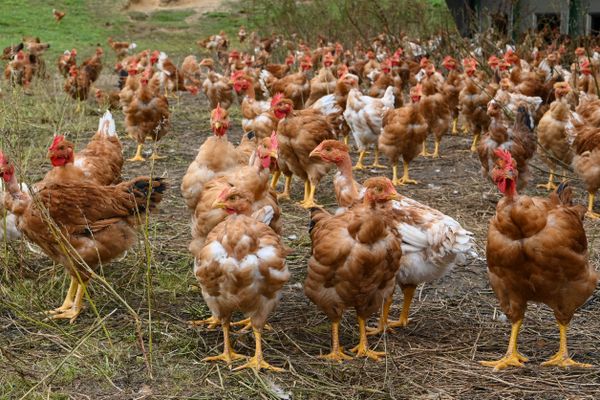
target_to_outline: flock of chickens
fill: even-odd
[[[239,43],[249,42],[250,52],[228,51],[229,40],[223,32],[198,43],[216,55],[198,62],[195,56],[187,56],[179,68],[159,50],[134,53],[135,44],[108,40],[117,57],[118,91],[103,91],[93,87],[103,68],[102,48],[78,66],[76,49],[64,52],[57,63],[68,95],[81,103],[93,89],[100,108],[123,110],[127,133],[139,143],[133,161],[144,161],[142,150],[146,139],[158,141],[169,131],[169,99],[181,91],[205,93],[211,106],[210,124],[213,135],[205,140],[181,181],[181,192],[190,212],[192,240],[188,248],[194,257],[194,272],[212,316],[192,325],[223,326],[224,353],[205,359],[230,363],[247,358],[234,351],[229,338],[232,324],[252,328],[256,340],[255,355],[238,368],[281,370],[264,360],[260,337],[290,275],[285,258],[292,250],[282,243],[282,217],[278,202],[289,197],[293,176],[304,181],[304,199],[298,204],[310,210],[311,255],[304,284],[305,295],[331,320],[332,348],[323,358],[340,361],[351,358],[339,344],[339,323],[345,309],[355,309],[361,338],[351,353],[376,360],[385,354],[370,349],[366,337],[407,325],[411,302],[417,285],[436,280],[472,255],[473,236],[451,217],[398,193],[395,186],[418,183],[409,177],[409,163],[418,155],[438,157],[443,136],[461,129],[474,135],[471,150],[480,156],[483,174],[504,194],[489,225],[486,255],[490,282],[512,327],[508,350],[503,359],[481,363],[498,369],[522,365],[527,359],[517,351],[517,338],[528,300],[551,306],[560,328],[560,351],[545,365],[590,367],[569,358],[565,332],[574,313],[594,292],[599,275],[588,261],[587,240],[583,225],[586,208],[573,204],[569,183],[554,184],[557,169],[572,167],[589,188],[588,216],[599,217],[593,211],[594,195],[600,185],[600,101],[598,97],[598,54],[588,57],[584,48],[577,48],[571,68],[561,66],[569,55],[560,41],[542,42],[531,53],[508,47],[503,53],[490,55],[485,66],[479,48],[459,61],[446,55],[438,67],[428,55],[436,52],[406,40],[394,44],[387,34],[349,48],[321,39],[314,50],[301,40],[285,41],[276,36],[262,39],[240,28]],[[136,240],[138,231],[169,186],[161,178],[141,176],[125,182],[120,178],[124,161],[112,114],[107,110],[92,141],[79,153],[64,136],[56,135],[47,153],[53,167],[42,180],[29,188],[19,182],[9,155],[0,152],[0,173],[4,188],[0,204],[5,228],[0,236],[9,241],[23,236],[56,262],[65,266],[72,280],[62,306],[48,312],[49,318],[75,320],[81,311],[87,285],[97,266],[119,258]],[[27,88],[33,78],[48,76],[42,56],[48,45],[31,38],[3,52],[9,61],[4,74],[11,83]],[[547,199],[517,194],[528,182],[528,162],[537,150],[552,171],[545,187],[553,191]],[[373,168],[383,168],[381,154],[391,162],[393,178],[371,177],[361,184],[353,179],[353,169],[364,169],[365,154],[373,147]],[[321,179],[332,169],[337,169],[333,182],[338,207],[333,214],[317,204],[315,196]],[[238,98],[244,134],[237,147],[228,140],[229,110]],[[388,319],[396,284],[405,295],[399,320]],[[270,63],[277,48],[289,52],[283,64]],[[350,134],[360,154],[353,167],[348,144]],[[367,319],[380,311],[378,327],[367,327]],[[435,140],[434,152],[429,155],[425,141],[430,134]],[[234,311],[242,311],[248,319],[231,322]],[[282,174],[284,179],[282,192],[276,192]],[[400,159],[404,162],[402,176],[397,172]]]

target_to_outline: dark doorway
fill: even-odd
[[[508,31],[508,18],[507,14],[500,12],[496,12],[491,15],[491,21],[492,27],[494,27],[497,32],[502,35],[506,35]]]
[[[590,34],[593,35],[600,35],[600,13],[593,13],[595,14],[590,14]]]

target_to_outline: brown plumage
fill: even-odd
[[[398,269],[401,256],[401,240],[394,234],[392,225],[382,214],[375,211],[374,206],[377,202],[386,202],[395,198],[396,193],[390,181],[385,178],[372,178],[365,182],[366,192],[364,203],[353,207],[338,215],[332,215],[321,209],[313,209],[311,213],[311,225],[312,255],[309,261],[308,272],[304,285],[305,294],[332,322],[332,352],[323,357],[340,361],[349,358],[339,346],[338,332],[339,322],[345,309],[355,308],[359,321],[360,343],[354,350],[358,356],[366,356],[377,360],[381,354],[368,349],[366,335],[365,320],[380,309],[383,303],[394,291],[395,274]]]
[[[229,326],[233,311],[242,311],[250,320],[256,340],[255,356],[238,369],[246,368],[280,370],[264,361],[261,348],[261,335],[268,316],[274,309],[279,299],[279,292],[291,276],[284,261],[288,251],[283,244],[281,238],[268,224],[272,211],[267,207],[252,213],[252,194],[234,187],[223,191],[213,204],[213,208],[223,209],[231,215],[213,229],[207,237],[206,244],[199,250],[191,250],[195,257],[194,273],[201,286],[203,296],[213,315],[221,321],[225,337],[224,353],[220,356],[207,358],[206,360],[222,360],[228,363],[241,357],[234,352],[229,341]]]
[[[21,192],[14,175],[14,168],[0,152],[0,175],[4,180],[10,195],[5,197],[5,206],[17,216],[19,230],[30,240],[39,246],[52,260],[65,266],[71,277],[71,287],[62,306],[50,312],[53,318],[67,318],[73,321],[80,313],[86,284],[92,275],[87,266],[93,270],[100,264],[105,264],[120,256],[138,240],[136,226],[144,221],[143,213],[154,209],[160,203],[166,184],[158,178],[139,177],[115,186],[102,186],[91,181],[63,182],[48,182],[33,195]],[[150,206],[147,211],[148,196]]]
[[[491,85],[485,86],[481,80],[473,76],[466,79],[465,85],[459,94],[459,107],[460,111],[468,128],[473,135],[473,141],[471,147],[472,152],[477,151],[477,145],[482,134],[486,132],[490,123],[490,118],[486,112],[488,102],[495,96],[496,87]]]
[[[517,169],[509,152],[498,150],[493,173],[494,182],[504,195],[496,207],[496,214],[490,222],[486,252],[490,282],[504,312],[513,325],[511,340],[506,356],[499,361],[483,362],[485,366],[492,366],[497,370],[512,366],[522,366],[527,359],[517,352],[517,338],[528,301],[544,303],[552,309],[560,328],[560,350],[554,357],[544,364],[562,367],[589,367],[589,365],[576,363],[569,357],[566,342],[566,330],[575,312],[589,297],[595,289],[598,279],[598,275],[588,260],[587,241],[583,223],[585,208],[572,203],[572,190],[564,183],[548,198],[531,197],[516,194]]]
[[[584,125],[576,126],[576,131],[575,140],[573,144],[575,154],[573,158],[572,165],[576,173],[583,181],[588,192],[588,216],[596,219],[600,218],[600,214],[593,212],[594,201],[596,193],[600,187],[600,128]]]

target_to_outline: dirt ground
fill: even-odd
[[[436,282],[418,287],[408,328],[370,339],[371,346],[388,353],[382,361],[356,360],[337,365],[316,358],[330,349],[329,321],[303,294],[302,286],[310,252],[307,211],[290,202],[282,203],[285,241],[295,252],[287,258],[292,277],[283,291],[280,305],[269,320],[275,330],[264,335],[264,354],[271,363],[287,370],[283,373],[232,372],[222,364],[208,364],[201,360],[222,350],[221,332],[188,327],[185,321],[209,316],[191,272],[189,217],[179,191],[180,180],[203,140],[209,135],[207,102],[203,96],[193,97],[186,94],[172,102],[172,131],[160,144],[160,151],[169,157],[153,165],[125,163],[124,177],[153,173],[167,178],[171,186],[158,212],[151,217],[150,242],[153,256],[150,269],[145,266],[145,251],[142,245],[131,250],[125,259],[108,265],[101,273],[142,321],[138,332],[131,312],[102,283],[91,283],[90,292],[103,326],[90,305],[73,326],[64,321],[44,322],[40,311],[58,305],[68,285],[61,266],[52,265],[47,258],[32,253],[22,244],[11,244],[4,266],[0,306],[0,358],[3,362],[0,393],[21,393],[41,381],[32,394],[57,393],[55,398],[132,399],[228,398],[318,399],[327,398],[362,399],[591,399],[600,398],[600,303],[597,292],[576,314],[569,333],[570,349],[575,360],[595,364],[588,370],[561,370],[539,366],[558,350],[558,330],[551,312],[544,306],[530,305],[519,341],[520,351],[531,359],[525,368],[496,373],[479,365],[478,361],[499,358],[505,351],[511,326],[504,320],[486,276],[485,241],[488,224],[500,195],[480,174],[478,158],[469,152],[470,136],[445,136],[441,149],[442,159],[417,158],[411,165],[411,177],[420,181],[418,185],[398,188],[401,194],[417,199],[452,216],[475,234],[477,257]],[[355,315],[348,311],[342,323],[341,342],[348,349],[358,341]],[[586,220],[592,263],[599,265],[598,245],[599,223]],[[317,190],[318,201],[333,210],[335,202],[330,173]],[[78,148],[84,147],[98,118],[91,104],[83,118],[88,129],[76,139]],[[252,354],[254,342],[250,334],[234,334],[234,346],[242,354]],[[32,155],[30,175],[39,177],[46,168],[43,149]],[[233,106],[231,140],[237,143],[241,135],[239,106]],[[534,186],[545,181],[546,175],[534,168],[532,182],[525,193],[546,195]],[[43,135],[24,132],[20,140],[38,142],[41,149],[49,139],[49,130]],[[358,172],[357,181],[382,173],[391,177],[390,169]],[[137,338],[141,333],[152,368],[152,379]],[[135,144],[122,134],[126,157],[133,156]],[[301,199],[302,183],[294,180],[292,199]],[[397,318],[402,295],[396,292],[392,315]],[[580,182],[574,181],[579,201],[585,202],[585,193]],[[123,132],[123,114],[114,112],[119,131]],[[114,77],[103,76],[101,85],[114,84]],[[544,168],[536,157],[531,164]]]
[[[205,12],[215,11],[224,4],[223,0],[130,0],[129,4],[127,8],[131,11],[148,12],[153,12],[158,10],[187,9],[193,9],[197,11],[201,14]]]

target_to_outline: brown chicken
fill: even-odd
[[[332,348],[330,353],[321,357],[327,359],[339,361],[350,359],[344,352],[339,343],[339,328],[340,320],[345,309],[354,308],[357,313],[360,336],[359,344],[351,350],[358,357],[368,357],[376,360],[385,353],[376,352],[368,348],[366,329],[366,320],[381,308],[385,299],[391,296],[394,290],[395,278],[402,253],[400,239],[393,231],[393,227],[383,214],[375,210],[375,204],[396,199],[397,193],[388,178],[370,178],[364,184],[366,191],[363,203],[355,206],[338,215],[332,215],[318,207],[311,210],[310,234],[312,242],[312,253],[308,266],[308,271],[304,286],[305,295],[332,321]]]
[[[64,17],[66,14],[67,13],[54,9],[52,10],[53,16],[54,18],[57,23],[61,22],[61,21]]]
[[[318,110],[310,109],[294,111],[292,101],[284,98],[280,95],[276,95],[273,100],[273,110],[276,117],[280,119],[277,126],[278,156],[278,162],[280,170],[285,176],[284,191],[278,196],[289,198],[292,175],[297,176],[305,182],[304,200],[299,204],[306,208],[316,206],[314,199],[316,188],[323,176],[327,173],[331,166],[319,160],[309,158],[311,151],[324,140],[335,139],[335,135],[330,120]]]
[[[55,136],[53,142],[48,151],[48,156],[53,167],[36,187],[40,186],[49,181],[55,182],[66,181],[70,182],[79,180],[92,181],[103,186],[115,184],[121,181],[121,174],[123,163],[122,146],[115,129],[115,123],[110,112],[106,112],[100,120],[98,130],[84,149],[77,153],[74,152],[74,145],[61,135]]]
[[[334,57],[330,54],[326,54],[323,59],[323,67],[320,69],[315,77],[310,80],[310,92],[309,97],[306,103],[306,107],[309,107],[322,97],[334,93],[337,85],[337,80],[332,70],[332,66],[334,62]]]
[[[71,50],[67,50],[61,55],[60,55],[57,63],[59,71],[66,79],[69,75],[71,67],[77,65],[76,60],[77,52],[76,48]]]
[[[65,92],[72,98],[77,101],[77,112],[81,111],[81,102],[87,100],[91,86],[91,81],[86,68],[78,68],[74,64],[69,71],[69,77],[66,81],[64,87]]]
[[[600,218],[600,214],[593,212],[596,191],[600,188],[600,128],[581,124],[576,128],[575,140],[573,144],[575,154],[573,158],[572,164],[576,173],[583,181],[588,192],[588,216],[595,219]]]
[[[265,88],[273,95],[279,93],[283,93],[286,98],[291,99],[295,110],[299,110],[304,108],[310,94],[310,82],[307,75],[308,71],[310,71],[312,67],[310,60],[303,60],[301,63],[301,69],[299,72],[287,75],[281,79],[276,78],[266,70],[261,71],[260,79]]]
[[[558,165],[567,169],[571,164],[573,157],[573,153],[572,144],[575,139],[574,126],[574,118],[576,118],[571,111],[566,96],[570,93],[570,88],[568,82],[560,82],[555,84],[555,94],[556,100],[551,104],[549,109],[542,117],[537,127],[538,149],[538,153],[541,159],[551,168],[547,184],[538,184],[537,186],[551,190],[557,189],[554,183],[554,173]]]
[[[516,188],[519,176],[515,163],[509,152],[498,148],[496,152],[497,160],[494,165],[493,176],[494,183],[504,195],[497,205],[496,212],[489,225],[487,248],[488,275],[493,289],[500,302],[500,306],[512,324],[511,337],[506,355],[498,361],[485,361],[480,364],[500,370],[510,366],[521,367],[528,359],[517,351],[517,339],[527,305],[531,301],[545,304],[552,309],[560,329],[560,350],[542,365],[564,367],[591,367],[591,365],[575,362],[569,356],[567,346],[567,329],[575,311],[582,306],[594,291],[598,280],[598,275],[588,260],[587,241],[583,223],[585,208],[572,203],[572,192],[565,182],[548,198],[531,197],[517,194]]]
[[[102,59],[104,52],[102,48],[98,47],[95,52],[93,56],[83,61],[81,65],[80,69],[85,69],[91,83],[96,82],[99,77],[103,67],[102,63]]]
[[[127,133],[138,142],[135,156],[128,161],[146,161],[142,156],[142,149],[145,142],[148,137],[157,142],[168,133],[170,117],[169,105],[166,97],[160,94],[160,83],[158,73],[150,78],[151,71],[148,69],[141,74],[139,85],[129,104],[125,113],[125,122]],[[156,148],[155,148],[151,157],[154,160],[165,158],[158,155]]]
[[[112,37],[109,37],[107,41],[109,45],[113,50],[116,54],[117,60],[121,60],[126,57],[129,50],[133,50],[137,47],[135,43],[131,43],[123,41],[114,41]]]
[[[410,95],[412,103],[402,107],[387,111],[383,118],[382,125],[382,132],[378,139],[378,147],[388,158],[392,164],[393,172],[393,179],[392,181],[394,185],[417,184],[417,181],[409,178],[409,164],[419,153],[427,136],[429,128],[426,120],[420,112],[421,87],[419,85],[410,89]],[[404,170],[402,179],[398,179],[398,159],[402,156]]]
[[[202,90],[208,98],[211,108],[215,108],[217,104],[220,104],[222,108],[227,109],[230,107],[233,102],[233,85],[228,78],[218,73],[213,70],[213,61],[210,59],[204,59],[199,64],[200,67],[206,67],[208,70],[206,78],[202,83]]]
[[[284,259],[289,251],[284,245],[280,236],[268,225],[274,211],[268,206],[254,212],[252,206],[253,196],[249,192],[235,188],[226,188],[213,204],[213,208],[225,210],[229,216],[212,230],[208,236],[205,246],[199,252],[193,252],[195,259],[194,273],[201,286],[204,299],[215,317],[221,321],[224,335],[224,350],[222,355],[204,358],[205,361],[224,361],[228,364],[244,357],[234,352],[229,339],[230,319],[234,311],[241,311],[250,319],[255,338],[255,354],[247,363],[235,369],[252,368],[256,370],[265,369],[276,371],[284,370],[272,366],[264,360],[262,350],[262,331],[268,317],[277,305],[282,287],[291,278]]]
[[[105,91],[101,89],[96,88],[94,96],[97,104],[100,110],[116,110],[120,108],[120,91],[114,90]]]
[[[433,134],[435,142],[434,152],[429,154],[426,149],[426,142],[423,142],[423,156],[431,156],[435,158],[439,157],[439,148],[442,138],[448,131],[452,122],[452,115],[449,106],[443,93],[439,92],[438,89],[441,89],[442,84],[437,82],[433,77],[428,77],[422,80],[421,97],[419,103],[419,109],[421,114],[425,119],[427,123],[429,131]]]
[[[182,180],[181,191],[189,209],[193,212],[201,195],[205,184],[214,178],[223,174],[232,169],[248,165],[250,158],[256,147],[256,141],[252,135],[245,135],[238,147],[234,147],[232,143],[228,141],[227,134],[230,123],[228,113],[218,105],[211,113],[211,129],[214,136],[207,138],[201,146],[195,159],[189,166]]]
[[[449,108],[452,114],[453,121],[452,126],[452,134],[456,134],[458,132],[457,128],[457,124],[459,112],[459,96],[464,84],[463,77],[457,69],[457,62],[452,56],[447,56],[443,59],[442,64],[448,71],[448,73],[443,83],[442,92],[443,93]]]
[[[71,276],[71,283],[63,304],[59,307],[48,312],[50,319],[68,319],[72,322],[76,319],[81,311],[84,296],[88,282],[94,275],[94,269],[99,265],[104,265],[120,256],[137,242],[137,226],[145,221],[144,214],[156,208],[166,187],[165,183],[157,178],[141,177],[113,186],[102,186],[91,181],[83,182],[48,182],[32,196],[30,193],[22,192],[17,182],[13,164],[0,152],[0,177],[4,180],[6,187],[5,205],[17,218],[19,230],[31,241],[40,247],[54,262],[62,264]]]
[[[34,67],[30,61],[30,57],[21,50],[19,50],[5,68],[4,73],[5,79],[9,81],[13,86],[17,85],[25,87],[29,87],[34,75]]]
[[[493,179],[492,172],[497,157],[495,150],[501,148],[509,151],[516,162],[519,173],[518,189],[520,190],[526,186],[530,176],[528,162],[535,154],[536,146],[536,139],[533,131],[534,127],[532,113],[524,102],[520,102],[518,106],[514,122],[507,120],[501,107],[494,99],[488,104],[488,113],[491,118],[489,130],[479,144],[477,150],[482,167],[482,172],[483,176]]]
[[[490,118],[486,112],[488,102],[495,96],[495,88],[491,85],[485,86],[483,81],[480,76],[476,76],[476,68],[472,66],[466,69],[467,79],[466,77],[465,86],[459,93],[459,108],[465,122],[464,131],[470,130],[473,136],[473,140],[470,150],[476,152],[481,135],[487,131],[490,123]]]
[[[160,52],[158,56],[158,61],[156,65],[160,81],[160,84],[164,91],[165,96],[167,96],[171,93],[175,96],[175,92],[180,91],[187,91],[194,95],[198,94],[199,88],[197,85],[190,85],[186,86],[184,75],[164,52]],[[157,51],[154,52],[156,55]]]

